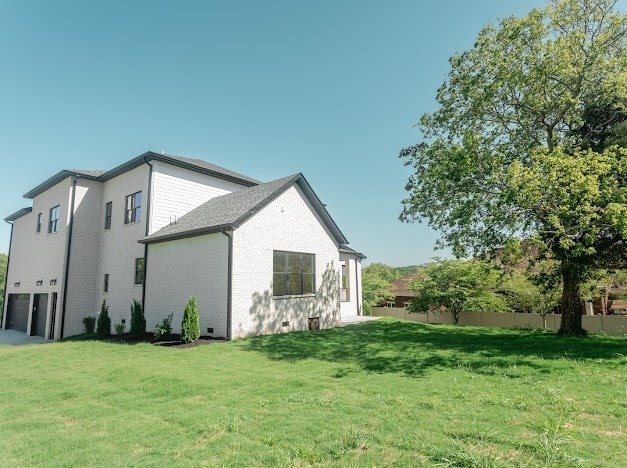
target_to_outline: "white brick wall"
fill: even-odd
[[[102,183],[95,181],[78,178],[77,182],[75,202],[73,231],[69,269],[66,311],[64,330],[64,336],[70,336],[84,332],[83,318],[90,315],[94,315],[97,305],[96,301],[98,286],[98,279],[97,275],[100,252],[99,246],[102,227],[100,220],[103,207],[102,200]]]
[[[228,238],[223,233],[216,233],[190,238],[149,245],[148,252],[145,317],[147,322],[147,331],[151,330],[173,311],[174,315],[172,323],[174,333],[180,333],[184,307],[191,295],[196,296],[199,311],[201,335],[208,335],[218,337],[226,337],[227,285]],[[207,327],[213,327],[213,333],[207,333]]]
[[[33,199],[33,212],[14,221],[11,249],[11,259],[7,276],[7,294],[26,294],[49,293],[48,310],[51,304],[51,293],[56,291],[59,295],[59,305],[62,299],[64,270],[65,264],[65,250],[67,243],[67,227],[69,219],[69,207],[72,179],[69,177]],[[56,233],[48,234],[49,210],[56,205],[60,205],[58,228]],[[38,213],[42,213],[42,224],[40,233],[36,233],[36,222]],[[57,334],[60,326],[60,306],[58,309]],[[50,285],[50,279],[57,279],[56,285]],[[42,286],[36,286],[37,280],[42,280]],[[21,283],[19,287],[13,286],[17,282]],[[6,318],[6,301],[4,314]],[[7,325],[3,319],[3,327]]]
[[[136,168],[107,181],[103,185],[101,207],[98,223],[98,230],[100,234],[99,257],[95,288],[96,294],[94,309],[91,314],[95,316],[99,315],[101,303],[106,300],[109,310],[113,333],[113,326],[125,318],[127,331],[130,327],[130,309],[133,299],[141,301],[142,297],[142,284],[134,285],[135,259],[144,257],[144,246],[136,242],[145,236],[145,223],[147,214],[149,166],[144,164]],[[140,221],[132,224],[124,224],[126,196],[139,191],[142,191],[142,200]],[[112,202],[112,216],[111,229],[104,230],[105,220],[105,211],[104,207],[107,202]],[[103,292],[104,278],[105,273],[109,273],[109,292]]]
[[[295,185],[275,199],[234,232],[232,311],[232,338],[307,329],[309,317],[320,317],[321,328],[335,327],[339,319],[339,267],[338,248],[299,189]],[[316,276],[316,294],[312,297],[287,298],[275,299],[272,294],[273,262],[273,250],[282,250],[315,254]],[[283,321],[289,321],[289,327],[282,327]]]

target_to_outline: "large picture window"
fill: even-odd
[[[125,211],[125,224],[135,223],[140,221],[141,211],[141,192],[136,192],[136,193],[126,196]]]
[[[309,294],[315,293],[315,255],[313,254],[282,251],[273,251],[273,296],[285,296]]]
[[[55,233],[58,231],[59,213],[60,206],[58,205],[50,209],[49,216],[48,233]]]

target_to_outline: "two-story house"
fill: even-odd
[[[33,204],[5,218],[12,226],[2,326],[53,340],[83,332],[83,317],[97,315],[101,303],[106,300],[113,323],[129,324],[131,303],[135,299],[143,304],[149,330],[172,312],[174,331],[179,331],[184,305],[191,295],[197,296],[203,335],[231,338],[319,326],[335,326],[342,316],[361,314],[360,267],[362,255],[344,246],[348,242],[302,175],[296,175],[265,183],[197,159],[148,152],[108,171],[62,170],[25,194]]]

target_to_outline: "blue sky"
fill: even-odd
[[[447,252],[432,250],[437,235],[424,224],[407,224],[397,221],[409,172],[397,157],[400,149],[419,141],[420,135],[413,126],[421,114],[435,109],[434,94],[449,70],[448,57],[471,47],[480,28],[502,16],[521,15],[545,2],[530,0],[506,1],[501,0],[379,1],[108,1],[104,2],[3,0],[0,4],[0,135],[2,168],[0,172],[1,218],[31,203],[21,195],[61,169],[109,169],[148,150],[197,157],[265,181],[302,171],[355,249],[365,252],[369,262],[379,261],[396,266],[423,263],[435,255],[446,256]],[[0,226],[0,252],[8,252],[10,227],[4,221]]]

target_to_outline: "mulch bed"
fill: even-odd
[[[174,334],[162,337],[156,340],[153,333],[148,333],[139,337],[131,337],[129,334],[115,335],[108,339],[108,341],[125,343],[129,344],[142,343],[151,343],[156,346],[160,346],[180,348],[188,348],[225,342],[226,340],[222,338],[218,338],[202,336],[197,340],[191,343],[183,343],[181,340],[180,335]]]

